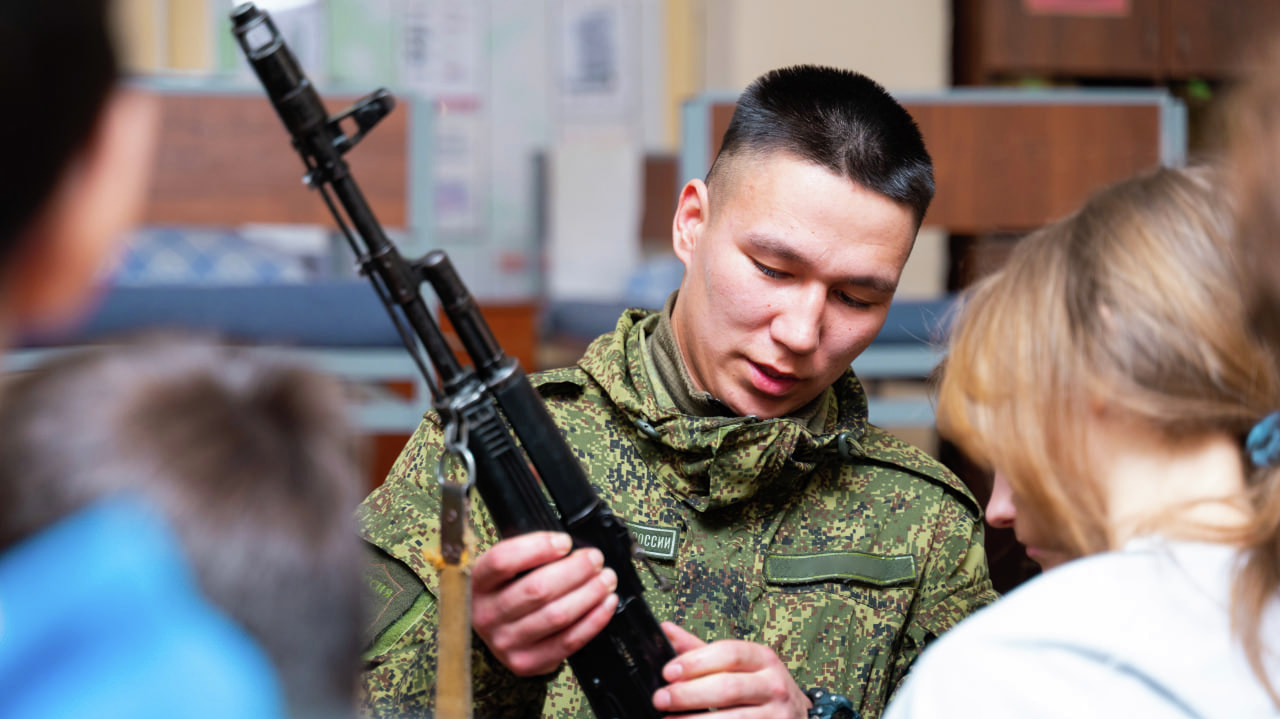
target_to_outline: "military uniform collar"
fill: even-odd
[[[792,417],[762,420],[753,416],[694,416],[680,412],[672,403],[659,401],[662,396],[646,364],[644,345],[652,328],[653,313],[645,310],[627,310],[620,319],[614,333],[597,338],[579,363],[639,431],[642,452],[651,453],[655,461],[650,463],[677,495],[701,512],[767,494],[788,494],[798,489],[822,460],[837,456],[846,460],[864,455],[860,443],[867,431],[867,406],[865,394],[851,369],[833,385],[823,421],[811,423],[822,428],[817,432]]]
[[[670,293],[662,310],[637,322],[638,329],[648,337],[641,345],[644,362],[659,404],[664,407],[673,408],[684,414],[703,417],[716,416],[737,416],[731,408],[708,392],[697,389],[687,368],[673,330],[672,316],[679,290]],[[813,400],[788,416],[808,426],[814,432],[822,433],[832,390],[827,389]]]

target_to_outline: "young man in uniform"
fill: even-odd
[[[673,225],[673,248],[686,267],[681,286],[661,312],[628,310],[613,333],[598,338],[575,367],[541,373],[533,381],[606,502],[631,525],[659,573],[676,588],[644,595],[679,655],[663,671],[669,683],[653,697],[656,708],[674,714],[708,708],[756,707],[760,716],[806,716],[820,692],[847,697],[866,719],[876,718],[926,642],[995,598],[987,575],[979,508],[962,483],[932,459],[868,423],[866,396],[849,366],[879,332],[934,189],[931,161],[910,115],[873,81],[852,72],[802,65],[770,72],[745,90],[706,182],[694,178],[682,190]],[[484,513],[473,513],[481,549],[472,574],[476,716],[591,716],[565,660],[606,625],[616,606],[616,578],[593,549],[571,550],[565,536],[537,532],[500,542]],[[435,659],[435,574],[421,550],[438,545],[438,491],[434,471],[443,446],[440,420],[432,413],[424,422],[387,479],[360,510],[365,538],[377,548],[374,564],[404,590],[380,607],[363,682],[371,715],[413,716],[431,709]]]

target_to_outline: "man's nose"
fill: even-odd
[[[1001,473],[996,472],[994,477],[991,495],[986,508],[986,520],[993,528],[1008,528],[1013,526],[1016,518],[1016,508],[1013,502],[1012,491],[1007,481]]]
[[[774,339],[793,353],[800,355],[812,354],[818,347],[822,332],[823,313],[825,309],[826,289],[805,287],[794,293],[786,299],[771,324],[771,332]]]

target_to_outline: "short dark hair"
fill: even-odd
[[[341,388],[330,378],[283,357],[193,338],[150,336],[125,345],[72,353],[10,380],[0,404],[0,551],[100,498],[127,492],[155,506],[173,525],[205,594],[256,638],[276,665],[291,711],[297,716],[342,715],[352,711],[361,650],[360,553],[353,513],[363,491]]]
[[[754,81],[740,96],[720,150],[706,180],[710,187],[718,177],[725,159],[784,152],[823,167],[866,188],[910,207],[918,225],[922,220],[935,192],[932,163],[917,125],[906,110],[883,87],[864,75],[846,70],[810,65],[801,65],[772,70]]]
[[[6,98],[10,106],[0,116],[0,136],[5,142],[7,171],[0,173],[0,263],[8,262],[23,231],[48,200],[75,155],[87,145],[118,76],[118,65],[111,38],[109,0],[60,0],[53,2],[6,0],[0,4],[0,97]]]

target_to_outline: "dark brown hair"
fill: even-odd
[[[918,227],[935,193],[932,162],[919,129],[909,113],[880,85],[866,76],[848,70],[812,65],[799,65],[772,70],[754,81],[739,98],[716,160],[708,174],[707,185],[713,189],[736,157],[762,157],[778,151],[818,165],[861,186],[909,207]]]
[[[6,108],[0,115],[0,136],[5,144],[5,169],[0,174],[0,263],[8,260],[25,227],[40,210],[75,157],[89,141],[118,76],[118,65],[112,44],[109,0],[58,0],[54,2],[34,2],[27,0],[3,0],[0,4],[0,97],[5,98]]]

